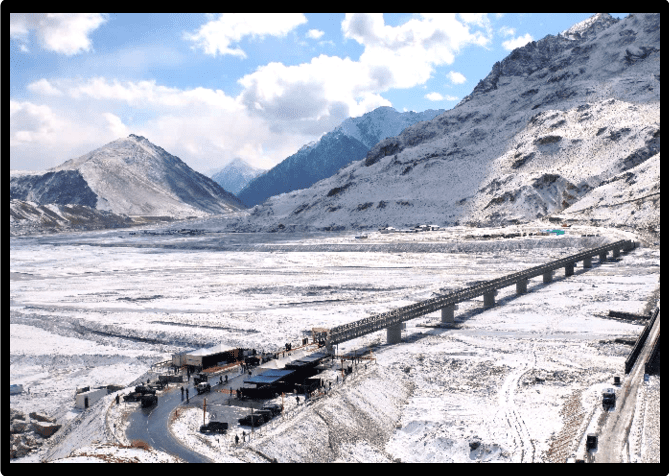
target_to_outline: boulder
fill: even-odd
[[[45,422],[54,423],[56,420],[53,418],[51,418],[44,414],[42,414],[35,412],[31,412],[29,415],[30,418],[41,422]]]
[[[12,421],[10,427],[10,432],[11,434],[20,433],[27,431],[28,426],[28,422],[27,422],[23,420],[15,419],[17,420]]]
[[[12,408],[10,408],[10,421],[12,421],[16,419],[24,420],[28,419],[25,413],[19,410]]]
[[[33,422],[32,427],[35,432],[46,438],[50,437],[53,434],[60,429],[61,425],[57,424],[50,423],[44,422]]]

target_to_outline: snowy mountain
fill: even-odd
[[[364,157],[368,150],[381,140],[399,134],[403,129],[420,121],[430,120],[439,114],[444,110],[428,110],[421,113],[410,112],[400,113],[389,107],[380,107],[360,117],[347,119],[339,126],[316,141],[302,147],[299,151],[254,180],[237,195],[248,207],[262,202],[271,196],[309,187],[318,181],[328,177],[343,167]]]
[[[236,158],[223,168],[209,175],[212,179],[227,191],[231,193],[236,194],[255,178],[265,172],[265,170],[254,168],[240,158]]]
[[[642,165],[651,158],[659,164],[660,138],[660,14],[633,14],[619,21],[606,14],[598,14],[556,36],[551,35],[512,51],[454,108],[430,120],[407,127],[401,134],[380,141],[359,161],[353,162],[332,176],[305,189],[279,195],[254,208],[248,220],[239,222],[239,228],[251,230],[371,228],[389,225],[403,227],[422,223],[449,225],[458,223],[485,224],[524,222],[562,212],[584,200],[596,208],[597,200],[587,198],[603,195],[602,205],[615,203],[623,175],[628,171],[642,187],[625,189],[625,200],[641,199],[659,183],[659,170]],[[633,219],[630,208],[611,219],[619,224],[659,227],[659,195],[653,195],[642,220]],[[589,214],[595,218],[599,212],[590,209]]]
[[[31,174],[11,173],[10,198],[33,202],[37,205],[56,204],[60,205],[74,204],[122,215],[163,216],[177,218],[234,212],[244,208],[237,198],[224,190],[212,180],[192,169],[177,157],[170,154],[143,137],[132,134],[125,138],[119,139],[78,158],[70,160],[44,173]]]

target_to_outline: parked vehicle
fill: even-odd
[[[598,438],[596,434],[592,433],[591,433],[587,435],[586,442],[586,450],[589,450],[597,448],[598,442]]]
[[[142,396],[142,394],[138,392],[133,392],[131,393],[123,396],[123,400],[127,402],[136,402],[140,400]]]
[[[208,376],[205,374],[201,373],[194,375],[194,384],[197,385],[202,382],[208,382]]]
[[[259,414],[255,413],[254,414],[250,414],[242,418],[238,419],[239,425],[252,426],[258,426],[262,425],[265,421],[263,416]]]
[[[139,393],[144,395],[149,394],[155,395],[156,391],[146,386],[141,385],[135,387],[135,393]]]
[[[271,420],[274,416],[273,412],[270,410],[261,409],[263,410],[257,410],[255,413],[263,416],[264,421],[267,422]]]
[[[280,405],[276,404],[266,404],[264,405],[263,406],[263,410],[270,410],[273,414],[274,416],[278,415],[282,413],[282,409]]]
[[[221,422],[211,421],[206,424],[200,426],[200,433],[212,433],[225,434],[228,428],[228,422]]]
[[[198,394],[202,394],[207,392],[211,392],[211,385],[208,383],[203,382],[198,384],[197,383],[196,389]]]

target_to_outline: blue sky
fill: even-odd
[[[51,167],[132,133],[144,136],[200,171],[221,167],[237,156],[260,168],[271,167],[349,117],[357,117],[380,106],[391,106],[399,111],[452,108],[490,72],[493,64],[524,44],[564,30],[594,14],[281,14],[244,16],[232,14],[10,14],[10,160],[12,169],[39,170]],[[612,13],[617,19],[628,15]]]

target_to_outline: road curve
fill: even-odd
[[[156,449],[178,457],[189,463],[208,463],[212,461],[208,458],[184,446],[172,436],[168,428],[169,416],[172,410],[181,403],[181,394],[177,386],[159,396],[158,405],[148,408],[140,408],[129,416],[130,423],[126,431],[126,435],[129,440],[140,440],[145,442]]]

